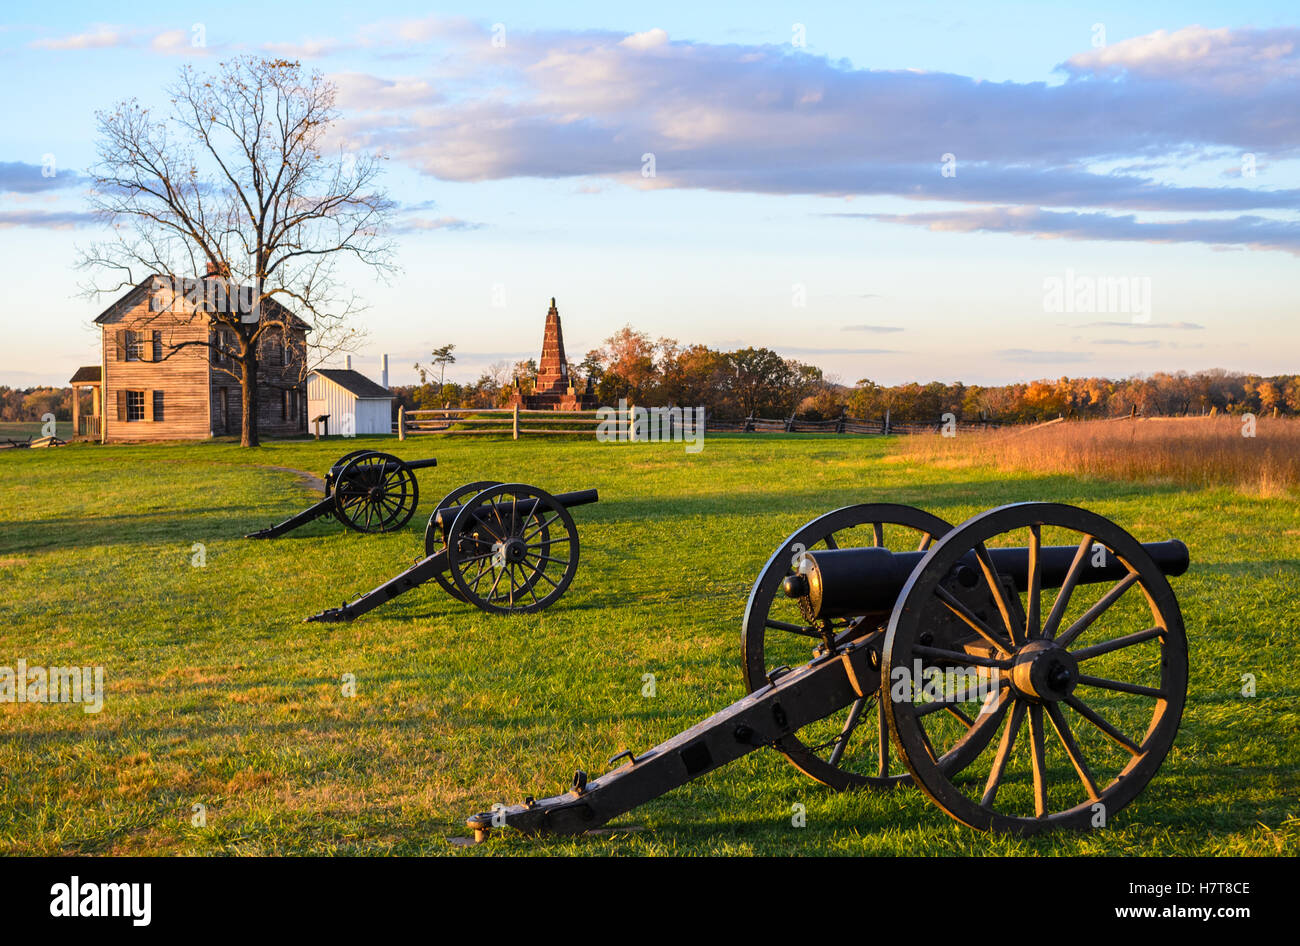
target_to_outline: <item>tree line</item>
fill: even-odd
[[[1265,376],[1215,369],[1196,372],[1164,372],[1119,379],[1095,377],[1046,379],[989,386],[939,382],[882,385],[865,378],[850,386],[814,367],[761,347],[724,351],[649,335],[625,326],[568,369],[578,391],[590,386],[600,405],[616,405],[620,399],[643,406],[704,406],[717,418],[786,417],[793,413],[810,420],[834,419],[842,414],[872,421],[888,415],[897,423],[935,423],[948,412],[962,422],[1027,423],[1062,417],[1085,419],[1137,414],[1167,416],[1210,413],[1272,413],[1300,415],[1300,375]],[[517,390],[529,395],[538,370],[535,360],[495,363],[475,381],[463,384],[431,378],[432,371],[421,370],[422,384],[393,388],[399,402],[410,409],[502,407]],[[434,350],[434,361],[444,376],[454,345]]]
[[[72,389],[42,386],[19,389],[0,384],[0,421],[11,422],[38,421],[47,413],[53,413],[58,421],[71,421]]]

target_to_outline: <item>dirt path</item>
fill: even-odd
[[[282,472],[292,473],[298,477],[300,484],[319,493],[323,494],[325,490],[325,483],[323,479],[311,473],[293,468],[281,466],[262,465],[258,464],[259,468]]]

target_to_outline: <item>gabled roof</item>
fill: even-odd
[[[151,274],[113,303],[94,319],[94,323],[103,324],[115,320],[147,299],[154,286],[154,280],[173,277],[165,277],[155,274]],[[266,310],[278,321],[287,321],[296,328],[306,331],[311,331],[311,325],[300,318],[274,299],[267,299],[262,303]]]
[[[381,398],[390,399],[394,397],[392,392],[356,371],[349,369],[315,369],[312,373],[316,374],[340,387],[359,398]]]
[[[101,366],[85,366],[78,368],[74,375],[70,380],[70,384],[101,382],[102,378],[102,371]]]

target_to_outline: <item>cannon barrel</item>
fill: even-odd
[[[816,620],[890,612],[906,582],[927,552],[920,551],[895,553],[878,546],[808,552],[802,558],[799,573],[786,579],[781,588],[788,597],[799,599],[806,615]],[[1040,549],[1040,582],[1042,588],[1060,588],[1079,550],[1077,546],[1046,546]],[[1028,588],[1029,548],[989,548],[989,556],[999,575],[1012,581],[1019,592]],[[1163,574],[1175,577],[1184,573],[1190,562],[1188,548],[1179,540],[1142,544]],[[1092,553],[1087,553],[1077,581],[1082,584],[1119,580],[1129,572],[1128,567],[1107,549],[1103,564],[1093,564]],[[972,550],[961,559],[955,570],[968,569],[958,577],[971,587],[981,580],[979,563]]]
[[[569,508],[596,503],[600,500],[596,488],[555,494],[553,498],[563,507]],[[433,514],[437,523],[445,535],[462,506],[454,505],[438,508]],[[514,504],[514,512],[516,516],[526,518],[532,514],[537,504],[537,500],[525,500]],[[476,511],[481,520],[489,507],[485,506]],[[511,504],[501,502],[503,512],[510,509]]]

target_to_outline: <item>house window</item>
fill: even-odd
[[[141,333],[130,331],[125,331],[125,349],[127,361],[138,361],[143,359],[143,339]]]
[[[145,393],[142,391],[126,391],[126,421],[143,421],[145,417],[145,412],[144,408],[145,402]]]
[[[160,422],[164,420],[164,392],[159,390],[152,391],[153,421]]]
[[[152,358],[155,362],[163,360],[163,352],[162,333],[159,331],[153,331],[151,340],[152,342]]]
[[[229,364],[234,347],[233,336],[229,329],[221,328],[214,333],[214,345],[212,359],[214,364],[222,365]]]

